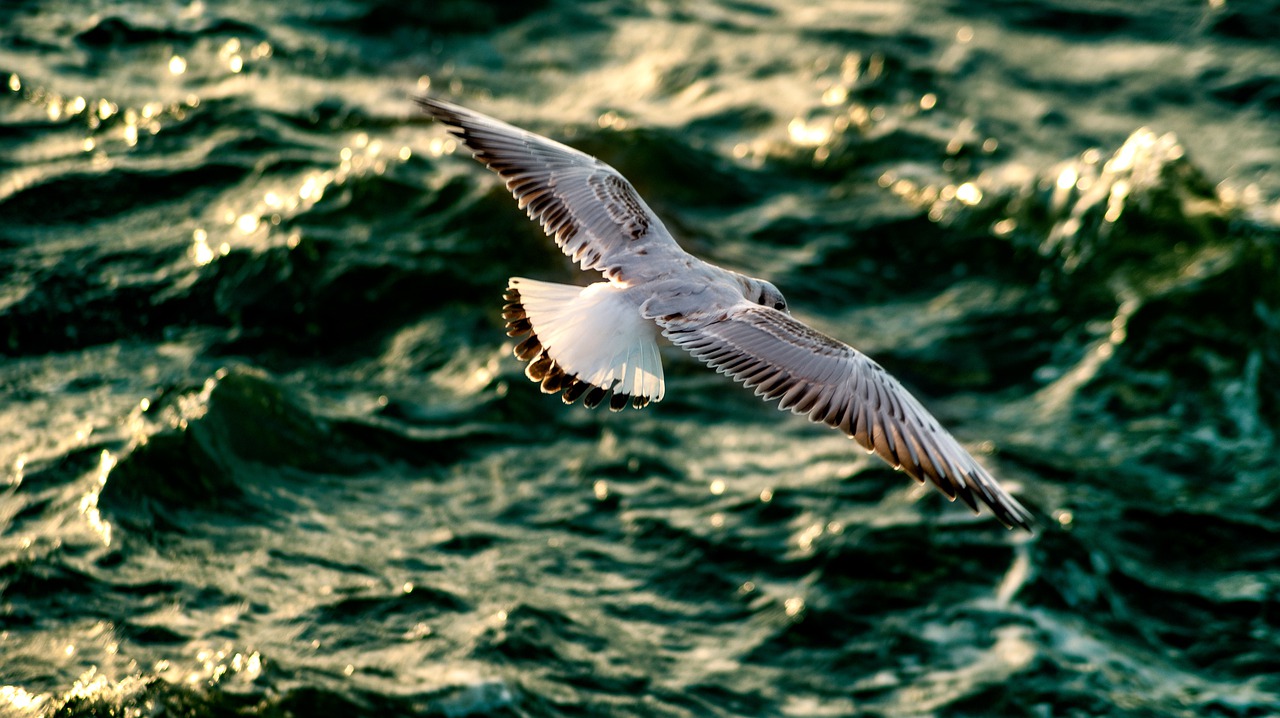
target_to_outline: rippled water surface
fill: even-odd
[[[1269,0],[757,2],[139,2],[11,0],[0,6],[0,715],[879,716],[1270,716],[1280,714],[1280,132],[1280,4]],[[613,414],[563,406],[524,378],[499,317],[507,276],[585,283],[498,183],[413,108],[412,96],[429,91],[576,145],[621,169],[691,252],[777,283],[801,319],[868,352],[903,380],[1039,518],[1035,534],[1010,532],[896,473],[837,434],[777,411],[667,346],[668,399],[647,409]]]

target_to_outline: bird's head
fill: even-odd
[[[775,309],[789,314],[787,301],[779,289],[768,281],[751,278],[746,297],[757,304]]]

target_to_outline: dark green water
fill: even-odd
[[[755,3],[605,2],[140,2],[0,1],[0,714],[23,716],[1274,716],[1280,712],[1280,79],[1280,3],[1237,0]],[[577,145],[620,168],[694,254],[776,282],[799,317],[871,354],[906,383],[1040,519],[1035,535],[1011,532],[903,478],[837,434],[776,410],[668,347],[668,399],[641,412],[591,412],[540,394],[511,355],[499,314],[507,276],[585,283],[496,182],[415,111],[410,97],[427,90]]]

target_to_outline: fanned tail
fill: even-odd
[[[607,401],[610,409],[617,412],[629,405],[638,409],[663,398],[665,387],[660,356],[656,343],[657,331],[622,294],[623,290],[602,281],[584,288],[513,277],[504,296],[507,302],[502,311],[509,337],[526,337],[514,347],[515,357],[528,363],[525,372],[530,380],[540,383],[543,393],[559,393],[567,405],[582,399],[584,405],[591,409]]]

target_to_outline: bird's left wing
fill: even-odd
[[[685,321],[664,325],[664,335],[697,358],[748,387],[767,400],[779,400],[780,407],[838,429],[919,481],[930,480],[950,498],[959,497],[976,511],[978,500],[987,505],[1004,525],[1030,529],[1032,517],[937,421],[901,384],[870,358],[773,308],[743,302],[727,309],[719,319],[703,324]]]

